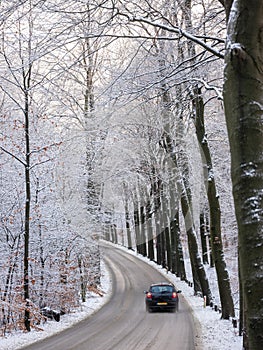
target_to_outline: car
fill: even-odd
[[[178,311],[179,303],[179,298],[178,294],[182,292],[180,290],[176,290],[175,286],[172,283],[164,282],[159,283],[151,284],[148,290],[144,292],[145,294],[145,300],[146,310],[149,312],[156,310],[166,310],[174,312]]]

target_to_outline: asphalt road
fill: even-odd
[[[25,350],[158,350],[194,350],[194,329],[192,316],[182,295],[180,295],[179,311],[177,313],[161,312],[147,313],[145,310],[143,291],[152,283],[164,281],[164,277],[156,270],[149,265],[122,250],[109,246],[102,246],[103,256],[112,274],[113,290],[112,296],[108,303],[104,306],[95,314],[71,328],[51,337],[22,349]]]

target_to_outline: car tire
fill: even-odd
[[[149,306],[146,306],[146,311],[149,313],[153,312],[152,311],[151,307],[150,309]]]

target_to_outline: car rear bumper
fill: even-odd
[[[150,301],[152,302],[146,302],[146,308],[149,310],[161,310],[170,309],[170,310],[178,308],[177,307],[177,302],[156,302]]]

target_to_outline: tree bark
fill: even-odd
[[[161,240],[161,235],[159,231],[156,232],[158,232],[156,238],[156,245],[157,259],[157,263],[158,265],[162,265],[162,257]],[[156,226],[158,229],[159,224],[157,224]]]
[[[201,210],[200,217],[200,233],[201,239],[202,255],[202,259],[204,264],[208,264],[208,256],[207,241],[206,232],[205,217],[205,213],[202,211]]]
[[[132,243],[131,234],[130,221],[130,217],[128,204],[128,200],[125,192],[125,221],[126,225],[127,241],[128,249],[132,249]]]
[[[178,278],[179,276],[181,280],[186,280],[186,274],[185,270],[183,253],[180,235],[179,216],[179,211],[177,210],[171,223],[170,222],[171,237],[172,267],[172,271]]]
[[[78,258],[78,264],[80,276],[81,288],[81,298],[82,302],[86,302],[86,296],[87,284],[84,275],[84,266],[82,269],[82,259],[80,255]]]
[[[242,287],[244,311],[244,334],[248,339],[244,342],[246,350],[257,350],[262,349],[263,339],[263,301],[262,294],[263,276],[262,272],[263,258],[262,228],[263,224],[263,156],[263,93],[263,4],[261,0],[250,1],[246,0],[236,0],[233,5],[228,26],[225,61],[224,103],[231,153],[231,171],[235,208],[238,226],[240,274],[242,282]]]
[[[148,257],[152,262],[154,259],[154,248],[153,231],[152,222],[152,218],[151,218],[147,220],[147,230],[148,234],[147,245]]]
[[[135,233],[136,247],[137,251],[139,254],[143,254],[142,245],[141,232],[140,228],[141,224],[140,209],[139,197],[136,188],[134,198],[134,225]]]
[[[153,201],[150,196],[152,191],[153,182],[151,180],[151,189],[149,194],[146,190],[146,197],[145,214],[144,225],[147,235],[147,256],[150,260],[154,261],[154,248],[153,229]]]
[[[206,302],[208,306],[212,298],[212,294],[210,289],[209,284],[204,267],[202,263],[200,255],[198,251],[198,247],[196,233],[194,229],[193,220],[186,192],[182,187],[181,192],[181,203],[183,215],[185,220],[185,224],[188,240],[189,251],[191,263],[194,282],[194,289],[196,294],[201,291],[203,296],[206,296]]]
[[[234,318],[234,306],[231,291],[230,281],[224,257],[223,246],[221,235],[221,212],[219,198],[217,194],[214,174],[211,155],[206,135],[204,121],[204,105],[201,93],[201,89],[195,87],[194,92],[194,98],[195,120],[196,133],[204,164],[204,179],[207,192],[210,216],[210,231],[212,251],[213,259],[215,264],[222,311],[222,319],[229,319],[230,316]]]
[[[232,4],[234,0],[219,0],[220,3],[224,6],[226,14],[226,18],[228,22],[229,17]]]
[[[140,224],[139,228],[140,230],[141,248],[141,254],[146,257],[147,255],[147,227],[146,222],[147,218],[146,207],[147,206],[143,205],[143,199],[145,198],[141,198],[140,209]],[[143,190],[142,193],[143,194],[144,194]]]
[[[209,254],[210,266],[211,268],[214,267],[214,261],[212,251],[211,240],[210,229],[210,225],[209,214],[207,210],[205,213],[205,221],[206,231],[208,235],[208,240]]]
[[[30,172],[30,139],[29,134],[30,136],[29,123],[29,98],[27,89],[28,85],[28,80],[24,76],[25,94],[25,109],[24,113],[25,119],[25,140],[26,148],[25,150],[26,154],[25,177],[26,188],[25,211],[24,236],[24,273],[23,277],[24,291],[25,309],[24,320],[25,327],[27,331],[30,331],[30,320],[29,301],[30,297],[29,286],[29,249],[30,227],[30,215],[31,195]]]

